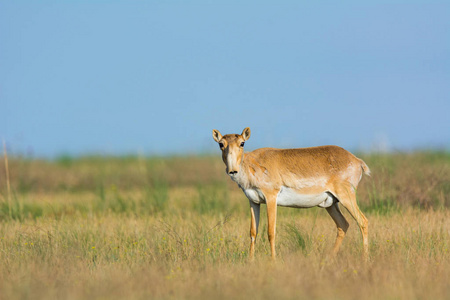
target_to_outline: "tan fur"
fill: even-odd
[[[272,257],[275,258],[276,215],[278,194],[282,188],[287,188],[301,195],[315,195],[323,193],[330,193],[335,201],[326,209],[337,225],[337,237],[333,250],[333,254],[337,253],[347,230],[349,225],[340,211],[338,205],[338,201],[347,209],[359,225],[363,239],[364,258],[368,258],[368,221],[359,209],[356,200],[356,189],[363,173],[370,174],[369,168],[363,161],[344,149],[336,146],[324,146],[307,148],[291,149],[261,148],[245,154],[241,145],[250,137],[250,129],[246,128],[241,135],[237,134],[229,134],[222,136],[219,131],[213,129],[213,137],[218,143],[223,145],[222,149],[222,158],[226,166],[226,171],[239,186],[245,191],[257,192],[262,202],[267,204],[269,241],[271,246]],[[251,212],[251,236],[250,257],[253,257],[255,240],[258,226],[256,220],[255,205],[258,205],[257,213],[259,218],[259,203],[252,203],[252,198],[248,196],[252,205]]]

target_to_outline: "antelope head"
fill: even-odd
[[[238,134],[227,134],[223,136],[221,134],[218,130],[213,129],[213,136],[214,140],[218,143],[220,148],[222,152],[222,158],[226,166],[226,172],[232,177],[238,174],[240,170],[240,166],[242,162],[244,151],[244,144],[250,137],[251,132],[249,127],[246,127],[240,135]]]

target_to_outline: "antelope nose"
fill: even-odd
[[[239,173],[236,171],[230,171],[229,174],[232,175]]]

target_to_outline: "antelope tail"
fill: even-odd
[[[361,167],[364,173],[369,176],[371,175],[371,172],[369,168],[365,162],[363,160],[359,159],[361,164]]]

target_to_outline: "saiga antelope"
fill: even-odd
[[[227,174],[235,181],[244,192],[250,203],[251,217],[250,236],[251,240],[249,254],[250,258],[254,257],[255,242],[257,237],[260,213],[260,204],[264,202],[267,206],[268,222],[268,236],[270,244],[272,259],[276,256],[275,245],[277,206],[300,208],[309,208],[317,206],[325,208],[334,221],[337,227],[337,236],[332,252],[335,256],[350,225],[340,211],[338,203],[342,204],[349,212],[356,221],[361,231],[363,242],[363,256],[368,259],[368,221],[357,205],[356,198],[356,189],[364,173],[370,176],[370,171],[365,162],[342,148],[335,146],[326,146],[292,149],[261,148],[244,154],[244,144],[250,137],[251,131],[247,126],[241,134],[227,134],[223,136],[218,130],[213,130],[213,137],[220,147]]]

